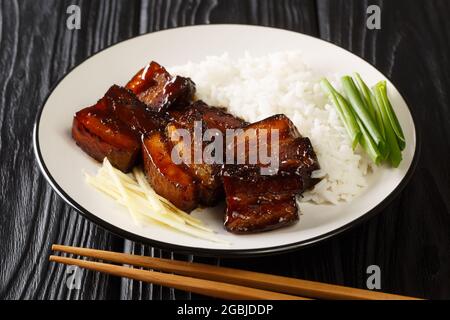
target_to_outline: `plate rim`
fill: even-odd
[[[123,229],[100,218],[86,209],[68,195],[64,190],[55,180],[48,169],[41,154],[39,138],[39,126],[43,110],[48,100],[60,83],[73,71],[84,63],[98,54],[119,44],[152,34],[178,29],[231,26],[270,29],[298,34],[330,44],[345,51],[355,57],[364,61],[374,68],[392,83],[391,79],[370,62],[348,50],[337,45],[328,40],[319,38],[299,32],[281,28],[244,24],[200,24],[188,26],[181,26],[137,35],[110,45],[96,52],[72,67],[53,85],[38,109],[33,128],[33,146],[35,157],[41,172],[54,191],[68,204],[79,213],[105,230],[129,240],[159,248],[179,253],[194,254],[199,256],[218,257],[246,257],[265,256],[284,253],[311,245],[332,237],[350,229],[363,222],[368,220],[381,211],[403,190],[410,180],[417,166],[421,149],[421,130],[414,114],[410,109],[408,100],[402,95],[399,89],[395,87],[405,102],[414,125],[416,143],[412,161],[406,173],[400,182],[379,204],[356,219],[342,226],[321,235],[308,239],[292,243],[270,247],[250,249],[216,249],[177,245],[145,237]]]

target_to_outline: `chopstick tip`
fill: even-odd
[[[53,251],[65,251],[63,250],[67,247],[66,246],[58,244],[52,244],[51,249]]]

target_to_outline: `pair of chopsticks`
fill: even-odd
[[[252,299],[291,300],[328,299],[358,299],[381,300],[409,300],[415,298],[347,287],[285,277],[255,272],[196,263],[134,255],[114,252],[59,245],[53,245],[52,250],[111,262],[161,271],[159,272],[139,269],[100,262],[96,262],[53,255],[50,256],[50,261],[70,265],[74,265],[87,269],[109,274],[133,279],[213,297],[225,299]]]

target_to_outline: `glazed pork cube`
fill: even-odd
[[[246,126],[241,131],[236,134],[232,144],[227,145],[228,152],[232,148],[234,148],[234,164],[242,164],[255,165],[261,168],[266,168],[273,164],[275,169],[271,174],[275,174],[279,171],[291,172],[301,169],[306,172],[311,172],[318,169],[318,161],[309,139],[301,136],[293,123],[284,115],[276,115]],[[263,162],[261,158],[262,154],[271,159],[267,158]],[[272,163],[268,160],[276,162]]]
[[[106,156],[113,166],[124,172],[128,172],[140,159],[141,142],[140,135],[156,129],[164,124],[164,117],[157,117],[146,110],[146,106],[136,98],[134,94],[127,89],[114,85],[107,92],[104,97],[97,102],[94,106],[88,107],[76,113],[73,121],[72,132],[72,137],[76,142],[85,152],[98,161],[102,161]]]
[[[299,218],[296,200],[296,196],[302,189],[302,180],[292,175],[284,177],[278,176],[262,176],[258,174],[251,178],[247,177],[245,178],[225,176],[223,177],[226,196],[226,209],[224,225],[227,230],[233,233],[248,233],[266,231],[290,225],[296,222]]]
[[[177,147],[181,158],[188,155],[190,159],[186,165],[199,184],[199,200],[201,205],[211,206],[217,204],[223,195],[223,188],[221,178],[221,174],[222,162],[216,163],[206,163],[206,159],[202,159],[201,163],[195,163],[194,158],[194,145],[193,141],[194,126],[196,121],[202,124],[201,129],[202,134],[208,129],[217,129],[225,140],[225,130],[228,129],[238,128],[244,126],[246,122],[228,113],[222,108],[212,107],[207,105],[201,101],[197,101],[187,108],[182,114],[178,114],[172,122],[167,125],[166,130],[167,137],[171,138],[178,129],[185,129],[190,133],[191,139],[189,145],[183,141],[177,142],[172,141],[172,146]],[[201,147],[202,153],[209,142],[204,142]]]
[[[100,113],[94,106],[82,110],[77,113],[73,120],[72,131],[72,137],[80,148],[93,158],[100,162],[106,157],[113,166],[124,172],[128,172],[133,167],[137,160],[140,150],[140,144],[134,132],[120,123],[110,118],[109,122],[105,123]]]
[[[298,220],[298,209],[296,201],[296,196],[314,185],[318,181],[311,178],[312,172],[320,167],[309,139],[301,137],[297,129],[291,121],[284,115],[277,115],[244,127],[242,132],[236,136],[235,143],[227,148],[235,148],[235,154],[244,155],[245,163],[226,164],[222,171],[226,199],[225,228],[229,231],[235,233],[248,233],[269,230],[289,225]],[[259,157],[251,164],[251,155],[259,155],[261,147],[268,153],[276,152],[276,164],[270,163],[261,163]],[[270,131],[276,129],[278,134],[278,141],[269,140]],[[262,129],[268,130],[266,139],[260,139],[263,135]],[[256,143],[250,149],[250,140],[255,138]],[[270,165],[277,169],[262,171]],[[277,143],[276,149],[273,143]],[[244,153],[238,151],[244,149]]]
[[[168,200],[177,207],[182,210],[188,212],[192,211],[198,204],[198,188],[196,180],[185,166],[174,163],[171,157],[171,147],[163,133],[156,131],[143,137],[143,150],[142,154],[144,171],[146,175],[148,182],[157,193]]]
[[[188,105],[194,97],[195,91],[195,85],[191,79],[179,76],[171,76],[164,67],[153,61],[143,68],[127,83],[126,88],[131,90],[141,101],[147,105],[149,109],[157,111],[165,110],[171,108]]]

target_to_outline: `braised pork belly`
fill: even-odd
[[[190,173],[184,165],[178,165],[173,162],[171,156],[171,150],[170,145],[163,132],[156,131],[144,137],[143,138],[143,152],[142,154],[144,171],[148,181],[154,190],[160,195],[168,200],[180,209],[184,211],[189,212],[198,206],[198,185],[196,180]]]
[[[199,164],[195,158],[195,144],[192,140],[195,140],[195,125],[201,125],[197,132],[203,136],[207,129],[217,129],[223,137],[228,129],[240,128],[248,123],[226,112],[224,108],[211,107],[201,101],[196,101],[187,108],[185,112],[181,114],[166,126],[166,134],[171,137],[181,129],[187,130],[192,138],[189,144],[183,143],[173,143],[173,147],[177,147],[181,157],[189,156],[189,161],[186,161],[186,165],[190,173],[195,177],[198,182],[199,194],[199,201],[201,205],[210,206],[217,204],[219,200],[223,198],[223,186],[221,176],[221,170],[224,157],[220,157],[220,161],[214,162],[208,162],[203,159]],[[209,142],[203,141],[197,147],[202,155]],[[225,150],[224,144],[220,153],[223,155]]]
[[[167,121],[167,116],[156,114],[147,110],[145,104],[138,100],[132,92],[122,87],[114,85],[106,92],[108,93],[94,105],[81,110],[75,114],[73,121],[72,132],[72,137],[76,142],[85,152],[98,161],[102,161],[106,156],[112,165],[127,173],[131,168],[137,164],[140,158],[141,142],[140,137],[142,133],[148,132],[156,129],[164,125]]]
[[[225,197],[226,207],[223,224],[227,230],[234,233],[246,233],[270,230],[295,223],[300,218],[296,197],[318,181],[311,178],[311,173],[320,167],[309,139],[301,136],[293,123],[284,115],[278,115],[250,124],[218,107],[212,107],[201,101],[194,101],[195,85],[190,78],[169,75],[166,69],[155,62],[151,62],[137,73],[127,84],[125,88],[115,85],[94,105],[83,109],[75,114],[72,129],[72,137],[85,152],[100,162],[106,157],[113,166],[126,173],[141,162],[148,181],[156,192],[183,211],[190,212],[198,206],[214,206]],[[224,140],[211,154],[213,160],[205,161],[203,155],[220,134]],[[175,138],[181,129],[190,136],[189,142]],[[201,135],[199,145],[194,143],[197,134]],[[230,141],[225,139],[234,130]],[[214,135],[203,139],[207,132]],[[200,160],[196,159],[198,153],[202,156]],[[178,155],[179,159],[174,159],[174,154]],[[263,158],[261,148],[266,154]],[[252,140],[254,148],[250,147]]]
[[[137,96],[139,100],[146,104],[148,108],[157,111],[164,110],[178,106],[183,106],[190,103],[194,96],[195,92],[195,85],[191,79],[179,76],[173,76],[168,73],[166,69],[153,61],[143,68],[127,83],[126,88],[131,90]]]
[[[276,115],[264,120],[246,126],[240,134],[236,136],[235,142],[232,146],[235,150],[235,155],[240,155],[239,146],[245,144],[240,150],[245,150],[244,157],[245,163],[239,164],[225,165],[222,173],[226,200],[226,211],[224,221],[225,228],[229,231],[235,233],[246,233],[264,231],[292,224],[299,219],[296,197],[308,188],[312,187],[317,181],[311,178],[311,173],[319,168],[317,159],[309,139],[301,137],[293,123],[285,115]],[[255,162],[251,164],[251,151],[262,149],[269,153],[275,151],[269,137],[273,129],[277,129],[276,163],[262,163],[257,157]],[[258,149],[253,149],[249,147],[253,139],[258,146]],[[264,133],[264,139],[260,138]]]

